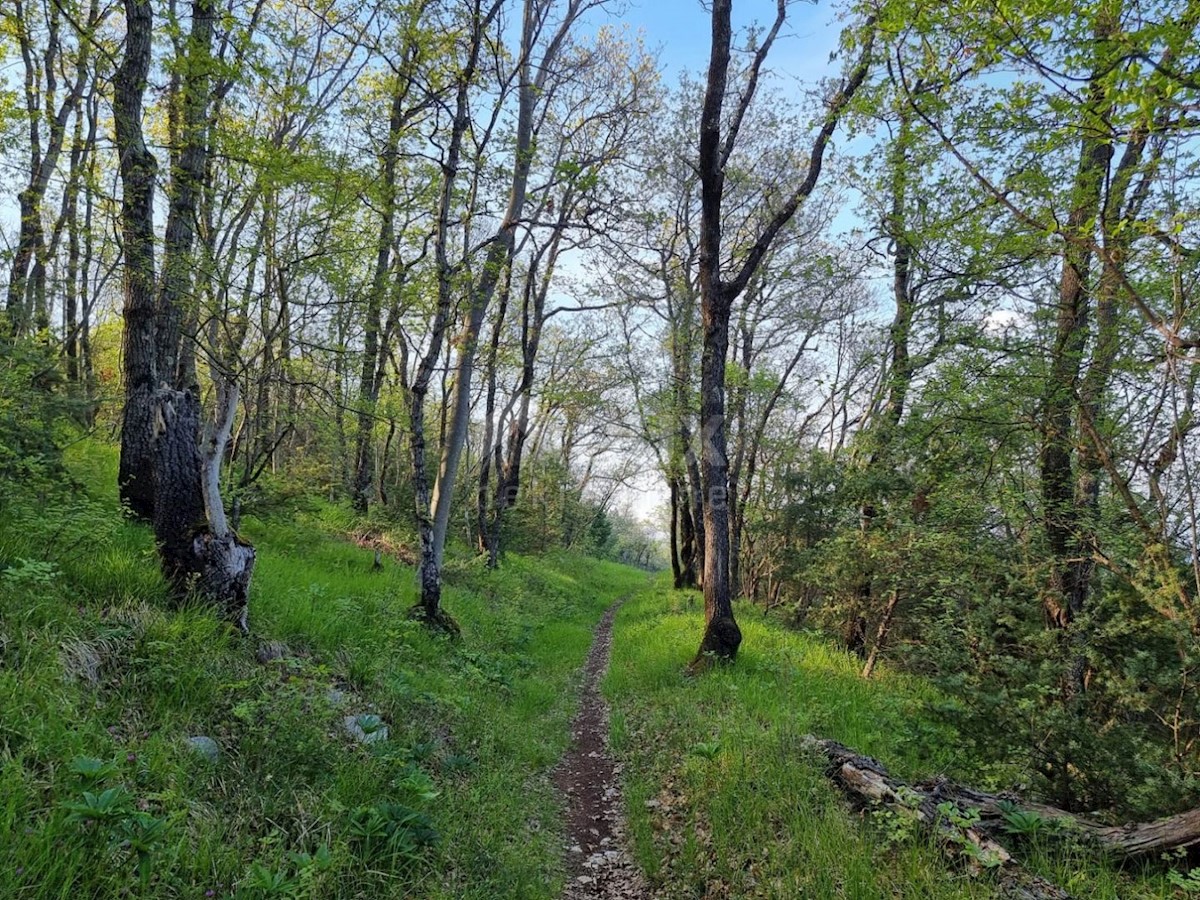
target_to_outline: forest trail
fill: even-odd
[[[554,782],[567,799],[567,835],[568,877],[563,900],[649,900],[652,896],[644,877],[624,846],[624,820],[619,767],[608,750],[609,723],[608,708],[599,687],[609,665],[615,616],[624,599],[612,603],[599,623],[585,663],[580,708],[572,726],[572,744],[554,772]]]

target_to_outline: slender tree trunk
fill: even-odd
[[[67,380],[74,385],[80,381],[79,355],[79,295],[80,242],[79,199],[82,177],[82,159],[85,149],[82,131],[82,113],[78,113],[76,117],[70,157],[68,181],[65,190],[63,213],[67,232],[67,258],[63,282],[63,319],[64,337],[63,350],[66,358]]]
[[[680,509],[678,477],[672,475],[669,479],[670,517],[671,521],[669,541],[670,562],[674,589],[682,589],[682,570],[679,551]]]
[[[215,17],[214,0],[193,0],[191,7],[191,28],[187,39],[182,72],[177,82],[177,93],[170,98],[178,123],[178,147],[172,148],[168,211],[164,242],[157,336],[160,379],[177,387],[190,386],[195,380],[195,335],[184,341],[183,324],[197,320],[192,289],[194,268],[193,247],[196,230],[198,197],[204,183],[207,166],[207,128],[211,73],[211,51]]]
[[[685,555],[684,588],[702,589],[704,584],[706,536],[704,516],[704,489],[699,461],[694,449],[691,429],[685,424],[681,430],[681,440],[684,446],[688,513],[687,519],[690,527],[685,533],[685,545],[690,545],[691,552]]]
[[[875,669],[878,659],[886,643],[891,627],[895,610],[898,604],[899,594],[898,590],[893,590],[883,612],[878,626],[874,643],[867,657],[861,674],[864,679],[870,679]]]
[[[376,266],[367,302],[355,441],[353,505],[361,513],[365,513],[374,497],[373,485],[375,472],[374,445],[375,411],[381,388],[380,380],[376,377],[380,370],[382,312],[395,237],[396,193],[395,185],[399,142],[405,121],[405,86],[398,84],[392,98],[388,135],[382,156],[382,173],[383,207],[376,252]]]
[[[433,501],[427,456],[425,405],[435,368],[442,352],[453,299],[452,271],[448,256],[449,230],[456,183],[459,171],[463,137],[470,123],[468,99],[486,29],[499,11],[501,0],[495,0],[485,16],[480,0],[474,0],[471,36],[466,61],[457,82],[454,121],[442,166],[442,180],[434,245],[435,261],[438,283],[438,302],[430,331],[429,345],[419,363],[410,390],[410,445],[412,454],[414,495],[419,543],[418,571],[419,601],[413,612],[431,628],[457,634],[457,624],[441,607],[441,552],[436,539]]]
[[[86,34],[80,35],[75,76],[58,108],[54,109],[58,88],[57,77],[62,61],[63,49],[61,41],[62,17],[57,4],[46,5],[46,33],[44,49],[37,60],[30,26],[22,0],[15,0],[17,39],[25,70],[24,83],[30,142],[28,181],[18,196],[19,220],[17,244],[11,263],[6,301],[7,329],[18,335],[26,332],[31,323],[40,330],[49,326],[45,281],[48,254],[42,217],[43,202],[63,148],[68,123],[80,104],[88,78],[91,50],[91,32],[100,20],[99,0],[92,0],[84,26]],[[47,126],[46,143],[42,144],[41,125]],[[40,107],[39,100],[44,100],[45,108]]]

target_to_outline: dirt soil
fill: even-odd
[[[653,896],[643,875],[625,848],[623,806],[620,784],[620,768],[608,750],[608,708],[600,692],[600,683],[608,667],[611,652],[613,621],[620,605],[619,601],[609,608],[598,626],[585,665],[580,709],[573,724],[573,744],[554,772],[554,782],[567,799],[567,853],[568,877],[563,900],[651,900]]]

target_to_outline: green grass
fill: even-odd
[[[912,779],[959,769],[954,733],[933,723],[925,711],[931,690],[919,680],[884,670],[868,683],[859,677],[860,662],[819,639],[785,630],[745,606],[740,615],[745,638],[736,663],[690,679],[683,671],[699,642],[703,607],[695,593],[671,591],[661,583],[624,605],[617,617],[612,666],[604,687],[613,704],[613,742],[624,762],[629,828],[635,854],[664,898],[940,898],[992,897],[993,882],[957,869],[901,818],[852,814],[802,739],[806,735],[832,738],[883,761],[895,775]],[[1121,873],[1082,850],[1048,844],[1017,852],[1028,868],[1052,878],[1076,897],[1118,900],[1177,896],[1159,871]]]
[[[124,522],[116,512],[114,457],[110,449],[84,443],[72,452],[71,470],[90,492],[6,495],[0,507],[0,897],[302,897],[541,898],[555,896],[562,879],[561,805],[548,774],[568,743],[578,676],[596,622],[610,601],[644,585],[644,574],[621,566],[578,557],[532,559],[510,556],[502,572],[490,573],[466,559],[451,561],[444,604],[464,628],[461,644],[433,638],[405,617],[416,596],[413,571],[389,562],[382,573],[371,571],[372,555],[335,535],[344,515],[311,501],[268,521],[248,517],[242,528],[259,550],[250,603],[253,639],[238,637],[204,610],[169,607],[147,529]],[[387,741],[362,746],[343,733],[342,717],[349,713],[377,714],[390,730]],[[209,735],[222,749],[216,764],[188,749],[186,738]],[[78,757],[109,764],[97,777],[71,770]],[[82,813],[78,805],[111,789],[105,809]],[[262,663],[255,653],[269,643],[282,656]]]
[[[548,776],[568,743],[581,663],[602,610],[617,596],[634,595],[620,612],[607,690],[613,702],[613,741],[624,761],[630,834],[636,856],[665,898],[990,898],[994,885],[951,864],[902,819],[852,814],[802,742],[806,734],[831,737],[879,758],[903,778],[968,770],[952,731],[930,720],[928,684],[884,669],[869,683],[858,677],[858,663],[820,639],[783,630],[747,608],[742,614],[745,642],[737,663],[691,679],[682,673],[699,639],[701,605],[696,595],[671,591],[632,569],[575,556],[509,559],[493,574],[466,556],[450,559],[445,604],[464,629],[461,644],[432,637],[405,616],[417,590],[412,570],[391,562],[374,573],[371,553],[340,538],[355,522],[343,508],[307,498],[276,500],[270,516],[246,518],[242,529],[260,551],[251,596],[252,639],[241,638],[203,609],[172,609],[162,585],[149,533],[116,514],[114,452],[86,441],[70,453],[71,471],[85,491],[0,490],[0,898],[550,898],[562,887],[562,807]],[[1162,872],[1118,872],[1082,850],[1050,842],[1018,849],[1024,863],[1085,899],[1176,897]],[[388,740],[363,746],[346,735],[341,720],[349,713],[376,716],[389,729]],[[214,764],[187,748],[187,737],[210,736],[222,751]]]

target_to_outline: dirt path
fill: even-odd
[[[600,683],[608,667],[612,642],[613,621],[622,601],[618,601],[608,609],[597,628],[585,665],[580,709],[573,724],[573,744],[554,772],[554,782],[567,799],[568,842],[567,847],[568,879],[562,900],[650,900],[652,895],[640,871],[624,847],[624,822],[619,768],[608,751],[608,708],[600,692]]]

